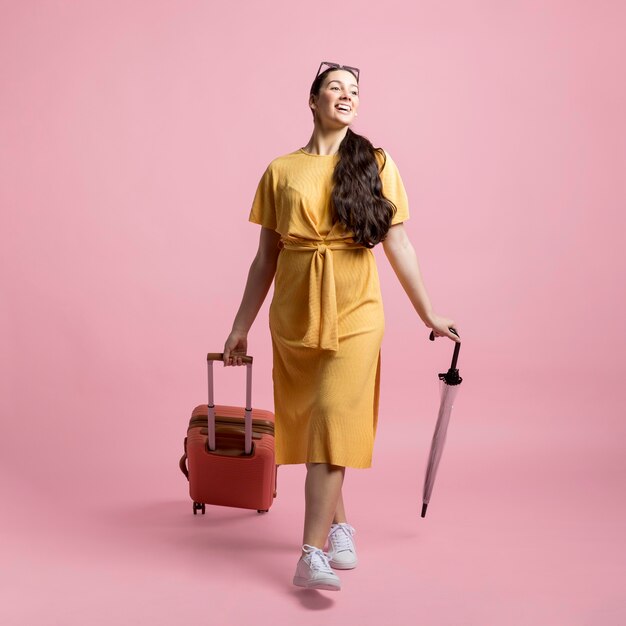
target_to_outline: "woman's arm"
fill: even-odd
[[[432,329],[436,336],[446,336],[455,341],[461,341],[458,337],[449,331],[449,327],[453,327],[457,330],[453,320],[442,317],[434,313],[431,303],[423,283],[417,257],[412,244],[404,228],[403,222],[391,226],[386,238],[383,242],[384,251],[398,279],[418,314],[426,326]]]
[[[236,353],[245,355],[247,350],[247,335],[265,299],[274,278],[279,251],[278,244],[281,236],[275,231],[262,226],[259,241],[258,250],[249,270],[247,281],[241,303],[233,323],[231,332],[225,343],[224,350],[224,365],[242,365],[241,358],[232,355]]]

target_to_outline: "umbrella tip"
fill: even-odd
[[[422,507],[421,516],[423,518],[425,517],[428,504],[429,503],[423,503]]]

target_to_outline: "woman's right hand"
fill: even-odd
[[[224,366],[233,365],[243,365],[241,357],[236,355],[243,356],[247,354],[247,334],[239,331],[232,330],[226,341],[223,352],[223,358]]]

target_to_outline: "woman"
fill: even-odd
[[[273,352],[276,464],[306,463],[305,514],[302,551],[292,583],[299,586],[333,590],[340,590],[340,580],[332,569],[352,569],[357,562],[353,536],[355,529],[348,524],[341,491],[346,467],[370,468],[377,424],[380,374],[380,348],[384,330],[384,314],[375,259],[371,248],[380,242],[399,280],[422,321],[437,335],[459,340],[449,329],[455,322],[434,313],[421,279],[417,258],[402,223],[409,217],[406,193],[398,171],[390,155],[350,129],[359,108],[359,69],[323,62],[312,85],[309,102],[315,125],[307,146],[272,160],[259,182],[248,221],[262,225],[257,254],[250,267],[243,298],[223,350],[224,365],[242,365],[240,356],[247,353],[247,334],[275,278],[275,287],[269,313]],[[330,552],[322,550],[328,537]]]

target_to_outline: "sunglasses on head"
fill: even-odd
[[[344,69],[352,72],[356,75],[357,85],[359,81],[359,70],[358,68],[345,65],[341,65],[336,63],[328,62],[321,62],[320,66],[316,75],[316,79],[324,70],[322,70],[323,66],[328,66],[324,69],[332,68],[333,69]]]

